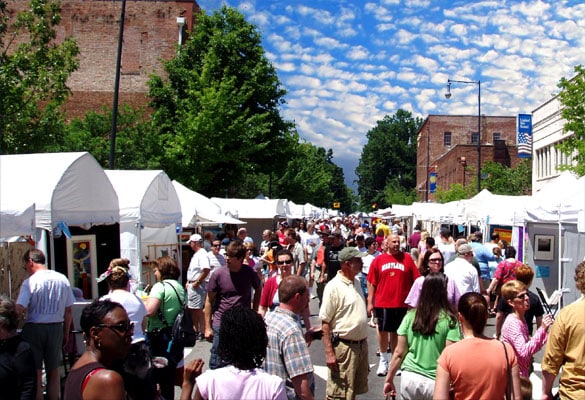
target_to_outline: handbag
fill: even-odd
[[[505,396],[506,400],[511,400],[512,396],[512,380],[511,371],[507,350],[505,345],[502,341],[502,344],[504,348],[506,360],[507,372],[507,384]]]
[[[192,347],[195,345],[197,336],[193,328],[193,324],[191,314],[187,308],[185,303],[183,303],[174,286],[169,283],[169,284],[175,293],[181,305],[181,309],[177,315],[173,323],[171,333],[172,331],[172,340],[174,344],[183,347]],[[168,324],[165,319],[164,323],[168,326]]]

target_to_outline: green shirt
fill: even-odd
[[[408,351],[402,363],[401,369],[419,374],[434,380],[436,376],[437,360],[445,347],[447,340],[454,342],[461,340],[461,336],[458,323],[452,328],[449,327],[450,320],[446,313],[442,312],[435,329],[436,333],[430,336],[424,336],[417,332],[413,332],[412,327],[415,317],[416,308],[408,312],[403,319],[401,324],[397,331],[398,336],[406,336],[408,347]]]
[[[149,332],[153,330],[167,327],[172,327],[174,321],[180,310],[185,302],[185,291],[178,281],[171,279],[167,279],[161,282],[157,282],[152,288],[148,296],[160,300],[160,308],[168,325],[164,324],[159,317],[158,313],[151,317],[147,317],[147,331]],[[177,295],[180,296],[180,302]]]

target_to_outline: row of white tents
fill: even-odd
[[[436,233],[440,225],[457,225],[468,233],[472,226],[484,231],[485,238],[493,227],[506,227],[512,231],[512,244],[520,251],[523,261],[536,268],[535,284],[549,291],[564,288],[571,288],[571,294],[566,295],[569,299],[579,296],[579,291],[575,289],[572,272],[572,268],[585,258],[585,177],[576,178],[571,172],[563,172],[532,196],[515,196],[495,195],[485,189],[472,198],[443,204],[433,203],[414,203],[410,205],[395,205],[390,209],[380,211],[380,215],[392,215],[417,221],[424,221],[427,228]],[[544,243],[553,247],[546,251],[538,248],[538,238],[544,238]]]
[[[321,218],[337,215],[334,211],[315,207],[310,204],[298,205],[285,199],[240,199],[208,198],[170,179],[163,171],[104,171],[90,153],[55,153],[0,156],[0,239],[15,235],[32,235],[40,248],[50,247],[51,265],[55,265],[53,236],[60,231],[67,235],[69,226],[89,230],[93,227],[119,223],[119,254],[130,259],[137,275],[141,277],[143,261],[148,254],[154,258],[161,254],[150,254],[149,246],[160,244],[178,247],[179,235],[183,228],[193,228],[199,225],[246,224],[249,236],[260,239],[263,229],[274,227],[277,220],[283,218]],[[423,203],[392,207],[391,214],[431,224],[445,224],[465,226],[478,226],[488,232],[489,225],[513,226],[517,247],[526,247],[523,258],[533,265],[543,267],[539,272],[543,279],[557,277],[548,286],[554,288],[568,285],[572,277],[562,265],[583,259],[585,248],[584,232],[585,178],[578,179],[569,173],[563,173],[534,196],[499,196],[484,190],[473,198],[445,204]],[[536,234],[555,236],[555,257],[551,260],[539,260],[533,256]]]
[[[528,222],[550,222],[579,223],[579,218],[583,218],[584,200],[585,177],[577,178],[571,173],[564,172],[544,186],[540,191],[531,196],[516,196],[496,195],[485,189],[471,199],[460,200],[442,204],[436,203],[424,203],[416,202],[410,205],[396,205],[386,210],[382,210],[377,214],[404,217],[413,216],[416,220],[433,222],[452,225],[471,224],[478,226],[483,224],[494,225],[520,226]]]
[[[309,204],[297,205],[285,199],[233,199],[209,198],[189,189],[177,181],[171,181],[165,172],[160,170],[129,171],[125,170],[103,170],[93,156],[86,152],[72,153],[53,153],[0,156],[0,237],[31,235],[37,243],[37,247],[42,248],[51,255],[50,265],[55,266],[54,235],[62,232],[70,239],[69,227],[78,227],[89,231],[94,226],[119,224],[120,255],[130,259],[136,276],[142,276],[142,263],[149,254],[152,259],[161,255],[155,250],[151,255],[149,247],[158,245],[177,250],[181,229],[202,226],[226,224],[247,224],[249,235],[260,238],[262,229],[274,227],[275,221],[281,218],[312,218],[335,214],[332,210],[320,209]],[[93,278],[93,294],[98,292]],[[73,273],[69,264],[69,275]]]

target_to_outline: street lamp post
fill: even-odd
[[[478,128],[477,157],[477,192],[479,193],[481,190],[481,81],[468,81],[454,80],[448,79],[447,88],[445,95],[446,99],[450,99],[451,95],[451,84],[454,83],[473,84],[477,84],[478,88]]]

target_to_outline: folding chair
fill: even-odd
[[[571,290],[564,288],[555,290],[549,298],[544,289],[536,288],[538,294],[541,300],[541,302],[547,313],[554,317],[557,311],[560,309],[562,296],[564,292],[568,292]]]

